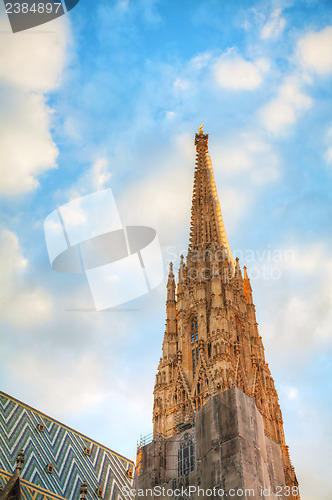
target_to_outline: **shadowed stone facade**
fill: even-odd
[[[208,152],[208,136],[201,127],[195,137],[196,155],[189,249],[186,260],[181,256],[177,286],[171,263],[168,280],[166,309],[167,317],[162,356],[159,363],[154,392],[153,425],[153,442],[138,449],[138,488],[147,488],[153,485],[175,485],[183,484],[208,488],[255,488],[255,498],[288,498],[299,499],[296,477],[285,441],[282,416],[273,379],[265,359],[262,338],[258,331],[250,281],[245,266],[242,273],[238,258],[234,261],[225,231],[210,158]],[[180,451],[186,447],[190,450],[181,459]],[[245,498],[241,495],[228,498]],[[191,460],[191,449],[195,459]]]
[[[195,414],[193,426],[167,439],[158,436],[150,443],[142,448],[140,461],[141,469],[138,484],[140,489],[147,490],[153,485],[163,485],[165,489],[180,490],[182,486],[188,489],[189,485],[199,487],[205,491],[216,489],[216,497],[227,498],[242,498],[246,496],[255,499],[268,498],[272,499],[283,498],[282,492],[287,492],[280,446],[265,435],[263,420],[253,400],[237,388],[232,388],[212,397]],[[188,457],[188,471],[181,470],[187,474],[178,475],[183,459],[183,444],[189,448]],[[198,491],[193,491],[191,495],[193,499],[199,498]],[[232,494],[242,492],[247,494]],[[268,496],[262,493],[269,492]],[[189,452],[192,445],[192,453]]]

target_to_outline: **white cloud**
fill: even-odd
[[[225,149],[221,147],[219,151],[218,160],[223,169],[230,170],[234,172],[246,170],[252,166],[253,160],[247,152],[242,149],[232,148],[226,146]]]
[[[91,169],[92,177],[92,181],[94,189],[97,190],[102,189],[111,177],[109,170],[109,161],[105,158],[101,157],[96,159]]]
[[[66,61],[66,51],[69,35],[69,28],[64,15],[61,19],[52,21],[52,29],[46,31],[43,25],[31,29],[27,32],[21,32],[14,35],[10,33],[7,35],[2,34],[3,41],[0,45],[0,81],[5,85],[26,91],[41,92],[47,92],[52,90],[58,86],[61,81],[62,71]],[[4,18],[0,18],[0,30],[5,31],[8,27],[8,21]]]
[[[212,64],[213,60],[212,54],[208,52],[204,52],[199,54],[188,61],[180,71],[178,69],[174,74],[174,79],[173,88],[176,94],[181,94],[185,93],[190,90],[192,91],[196,86],[198,81],[201,81],[203,71],[207,72],[208,67]]]
[[[189,89],[190,85],[189,81],[185,79],[181,78],[176,78],[173,85],[175,90],[180,91],[184,91]]]
[[[0,312],[4,320],[12,324],[21,325],[37,325],[43,323],[49,319],[53,313],[53,304],[51,299],[48,295],[45,290],[40,287],[32,287],[27,284],[25,277],[25,272],[28,268],[29,263],[22,253],[17,236],[8,230],[3,230],[0,234],[0,276],[1,280],[0,301]]]
[[[128,187],[117,200],[119,212],[124,223],[148,225],[156,229],[163,245],[176,244],[179,237],[183,238],[189,227],[188,213],[190,212],[193,182],[195,153],[191,134],[183,134],[176,138],[172,146],[168,147],[167,156],[160,151],[156,152],[156,162],[153,157],[144,159],[152,165],[151,169],[146,165],[149,176],[145,177]],[[216,140],[210,144],[210,153],[213,165],[217,187],[226,228],[234,228],[255,198],[254,194],[264,185],[277,179],[279,175],[279,164],[278,159],[271,146],[259,137],[251,133],[241,133],[231,137],[225,137],[223,142]]]
[[[4,293],[6,287],[11,288],[14,275],[27,269],[28,261],[21,253],[18,240],[16,235],[8,230],[2,230],[1,234],[0,257],[0,272],[2,285],[2,293]]]
[[[265,59],[259,59],[253,62],[248,61],[237,55],[233,55],[231,51],[217,59],[213,66],[213,73],[215,80],[220,87],[231,90],[253,90],[259,87],[263,80],[263,76],[269,67],[269,62]]]
[[[299,392],[297,387],[289,386],[285,387],[283,387],[283,391],[284,391],[288,400],[293,401],[297,400],[298,398]]]
[[[288,251],[284,260],[284,266],[287,270],[299,272],[304,275],[311,276],[319,272],[321,266],[321,262],[323,262],[326,256],[326,250],[322,244],[316,244],[305,250],[297,248]]]
[[[321,243],[309,246],[293,245],[280,251],[284,258],[271,258],[274,254],[268,254],[263,262],[255,262],[248,265],[248,272],[250,277],[251,268],[259,271],[254,287],[256,295],[270,296],[267,309],[259,312],[263,335],[269,338],[272,350],[278,358],[281,349],[291,352],[310,353],[324,341],[332,340],[331,330],[332,314],[332,261],[329,249]],[[275,319],[271,323],[271,318]]]
[[[177,143],[173,150],[164,161],[164,164],[159,162],[158,169],[145,178],[128,188],[119,199],[119,210],[127,224],[137,223],[138,224],[149,225],[157,230],[159,236],[163,242],[170,242],[170,235],[175,235],[188,221],[188,214],[190,210],[193,180],[194,151],[192,145],[192,139],[185,135],[177,138]],[[191,150],[188,158],[187,151]]]
[[[213,147],[213,151],[212,155],[214,159],[213,163],[216,171],[221,171],[229,175],[236,176],[246,174],[246,179],[256,184],[263,184],[275,181],[279,176],[278,163],[278,159],[270,144],[263,140],[258,136],[252,133],[245,132],[232,137],[228,137],[225,141],[219,142],[217,146]]]
[[[301,499],[306,500],[330,500],[332,491],[331,486],[331,445],[332,447],[331,433],[325,431],[330,426],[331,412],[327,402],[329,398],[322,395],[319,402],[313,395],[314,392],[320,393],[317,387],[322,386],[325,382],[317,376],[315,368],[311,366],[307,366],[307,372],[311,373],[310,379],[307,379],[309,387],[302,386],[301,391],[296,399],[288,402],[288,418],[285,422],[285,426],[289,426],[289,431],[285,434],[290,447],[291,457],[296,471],[300,486]],[[290,437],[294,443],[289,442]]]
[[[0,17],[0,30],[9,34],[2,34],[3,42],[0,46],[0,85],[2,96],[0,135],[0,161],[1,165],[0,184],[0,192],[7,196],[19,194],[33,190],[39,185],[38,176],[43,172],[56,166],[56,160],[58,153],[50,132],[51,124],[52,110],[47,106],[45,94],[57,88],[63,75],[63,70],[66,60],[66,52],[69,35],[68,25],[64,17],[52,22],[52,31],[47,31],[42,27],[33,28],[27,32],[18,33],[14,35],[8,30],[8,19]]]
[[[105,188],[108,187],[108,183],[111,178],[111,167],[109,159],[103,156],[97,156],[90,167],[86,170],[83,173],[78,179],[73,186],[72,186],[67,190],[62,190],[56,194],[61,197],[60,205],[65,201],[69,201]]]
[[[170,120],[174,119],[175,115],[175,112],[173,111],[166,111],[166,118]]]
[[[271,14],[265,25],[263,27],[261,31],[261,39],[277,38],[281,34],[284,29],[286,24],[286,20],[281,17],[281,9],[275,9]]]
[[[226,232],[228,236],[235,230],[237,224],[250,205],[250,197],[248,197],[248,193],[224,185],[219,191],[218,195],[221,207],[222,214]]]
[[[289,78],[280,87],[278,91],[277,96],[261,109],[260,114],[261,119],[266,129],[277,135],[282,134],[287,130],[286,127],[295,123],[302,112],[310,108],[312,104],[312,99],[301,91],[299,82],[294,79]]]
[[[326,159],[328,164],[332,164],[332,147],[329,147],[326,152]]]
[[[62,413],[68,415],[75,414],[78,408],[83,411],[88,409],[101,401],[106,388],[103,380],[100,362],[94,354],[90,353],[77,353],[76,356],[58,353],[58,360],[44,359],[39,352],[35,353],[30,351],[17,356],[17,372],[16,376],[29,386],[34,388],[36,398],[43,402],[43,406],[52,415],[58,415],[60,405]]]
[[[297,47],[300,60],[304,68],[313,71],[320,75],[326,75],[332,72],[332,26],[329,26],[318,32],[310,32],[300,39]]]
[[[191,69],[191,70],[198,71],[204,68],[211,62],[212,58],[212,54],[208,52],[204,52],[206,53],[199,54],[190,60],[189,65]]]
[[[289,76],[279,88],[276,97],[266,104],[260,111],[260,117],[262,122],[266,129],[276,135],[285,135],[289,130],[289,126],[294,125],[303,112],[312,106],[312,99],[302,90],[305,84],[311,85],[313,82],[313,72],[322,75],[326,75],[332,72],[332,27],[330,26],[318,32],[311,32],[302,37],[298,42],[297,47],[297,56],[302,66],[302,72],[298,67],[293,76]],[[325,156],[328,163],[332,161],[332,150],[329,146]]]
[[[6,90],[6,102],[2,105],[1,112],[0,135],[0,161],[1,165],[0,180],[0,193],[7,195],[12,195],[27,192],[39,186],[38,175],[47,170],[56,166],[56,160],[58,152],[50,134],[51,118],[51,110],[47,107],[44,96],[40,94],[10,91]]]

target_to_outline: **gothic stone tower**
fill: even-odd
[[[299,499],[298,484],[285,441],[282,416],[273,379],[265,359],[262,339],[258,331],[250,281],[245,266],[242,274],[238,259],[233,259],[223,222],[210,158],[208,152],[208,134],[204,134],[202,127],[195,136],[196,162],[192,203],[190,240],[186,261],[181,257],[177,288],[171,263],[167,285],[167,319],[161,359],[159,363],[154,392],[153,425],[153,442],[142,442],[138,449],[138,488],[146,489],[157,485],[172,488],[192,486],[208,489],[219,488],[219,495],[214,489],[213,498],[243,498],[247,496],[257,499],[288,498]],[[246,489],[251,489],[250,493],[244,494]],[[192,489],[191,497],[196,498]]]

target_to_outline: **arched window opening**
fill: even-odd
[[[200,348],[196,347],[197,348],[192,350],[192,354],[193,372],[193,376],[195,376],[196,370],[197,364],[198,366],[199,356],[199,349]]]
[[[185,476],[189,476],[190,472],[194,471],[195,465],[194,449],[194,445],[192,437],[189,433],[185,433],[183,437],[180,442],[180,446],[178,452],[178,477]]]
[[[198,340],[198,324],[197,317],[195,317],[192,319],[191,326],[191,341],[193,342],[197,340]]]

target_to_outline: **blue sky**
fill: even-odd
[[[296,468],[304,500],[331,499],[330,465],[331,375],[332,274],[331,239],[332,112],[332,5],[330,1],[195,1],[155,0],[81,1],[69,14],[41,27],[12,35],[2,8],[0,19],[0,155],[1,231],[0,244],[1,304],[1,389],[130,457],[135,458],[136,438],[151,431],[153,381],[160,355],[165,321],[165,282],[152,292],[124,306],[121,311],[87,312],[76,310],[91,307],[91,298],[84,277],[56,273],[50,267],[43,232],[44,218],[67,200],[111,186],[124,224],[149,225],[158,231],[166,267],[173,254],[176,261],[187,245],[195,152],[193,136],[202,122],[207,133],[224,220],[231,248],[251,274],[259,327],[279,395],[291,457]]]

